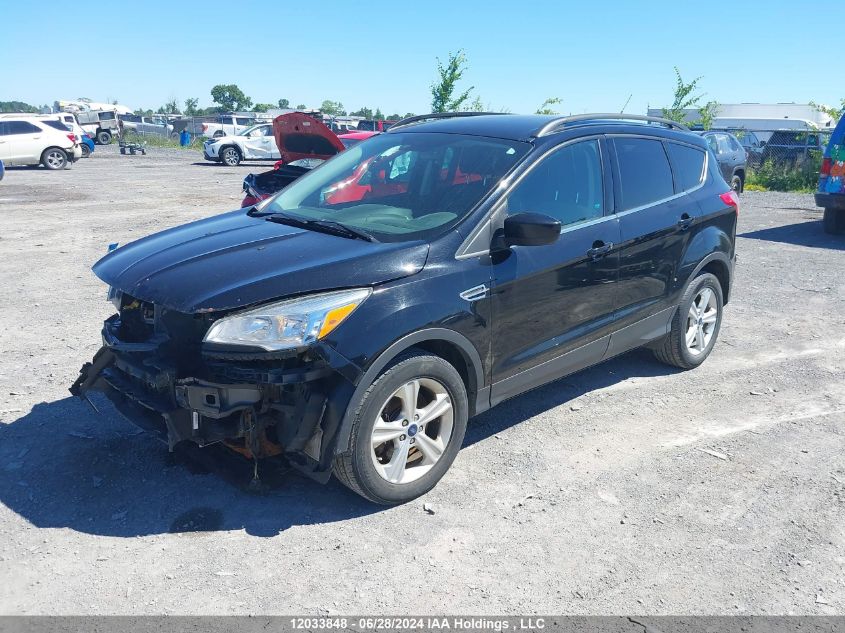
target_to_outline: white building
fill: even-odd
[[[811,104],[781,103],[772,104],[750,103],[740,103],[738,104],[719,104],[713,123],[713,128],[722,129],[771,130],[786,129],[833,129],[837,121]],[[692,122],[699,119],[699,112],[695,109],[687,109],[685,113],[685,120]],[[651,116],[662,116],[662,109],[650,107],[647,113]]]

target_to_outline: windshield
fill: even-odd
[[[528,151],[530,145],[522,142],[474,136],[427,133],[395,133],[379,135],[353,146],[293,183],[255,210],[261,214],[280,213],[308,220],[330,220],[366,231],[381,241],[407,241],[434,237],[461,221],[468,213]]]

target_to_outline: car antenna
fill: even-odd
[[[632,97],[632,94],[629,94],[629,96],[622,108],[621,107],[620,114],[624,112]]]

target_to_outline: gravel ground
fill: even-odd
[[[203,163],[197,152],[153,149],[148,156],[120,156],[114,147],[98,148],[93,157],[63,172],[10,168],[0,186],[0,255],[4,282],[0,294],[0,614],[454,613],[845,614],[845,334],[845,240],[821,232],[820,213],[809,194],[747,193],[742,197],[736,285],[713,356],[697,371],[675,372],[637,351],[519,397],[474,419],[463,450],[445,479],[425,499],[388,510],[370,505],[334,482],[322,486],[294,474],[277,473],[267,494],[249,494],[236,467],[205,470],[188,457],[169,458],[164,447],[103,406],[101,416],[66,393],[79,368],[96,351],[101,322],[110,312],[104,288],[89,269],[110,242],[126,242],[160,229],[239,206],[242,176],[263,166],[228,168]]]

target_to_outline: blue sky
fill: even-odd
[[[800,10],[800,2],[716,0],[688,5],[675,1],[625,2],[439,1],[366,4],[325,0],[299,8],[293,1],[113,2],[78,0],[67,3],[0,1],[0,42],[6,54],[0,66],[0,100],[20,100],[38,105],[64,98],[116,99],[133,108],[156,108],[171,98],[199,97],[201,106],[211,105],[210,88],[217,83],[237,83],[254,101],[274,103],[281,97],[312,107],[327,99],[340,100],[348,110],[379,106],[385,113],[428,112],[436,58],[464,48],[470,64],[464,80],[492,109],[531,113],[546,97],[562,97],[562,112],[618,111],[631,94],[627,112],[638,113],[670,102],[674,83],[673,66],[677,65],[686,79],[703,76],[700,85],[707,98],[723,102],[804,102],[837,103],[845,94],[845,71],[841,64],[833,71],[823,69],[823,44],[837,38],[823,36],[824,24]],[[696,21],[693,7],[707,13]]]

